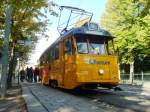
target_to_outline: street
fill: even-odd
[[[33,108],[34,107],[36,108],[36,112],[41,112],[39,111],[48,112],[107,112],[105,111],[118,112],[122,111],[125,112],[148,112],[150,109],[149,104],[150,106],[150,90],[146,89],[142,89],[138,87],[134,86],[131,88],[130,86],[126,85],[120,85],[120,87],[124,90],[122,91],[117,91],[100,88],[99,88],[95,90],[86,90],[70,91],[58,88],[59,89],[54,89],[47,86],[44,86],[39,83],[27,83],[27,82],[22,84],[24,98],[25,98],[27,105],[28,111],[34,111]],[[33,98],[28,99],[28,94],[31,94]],[[36,99],[36,105],[34,104],[32,99]],[[38,110],[38,109],[41,105],[42,110]],[[24,92],[27,91],[29,92]]]

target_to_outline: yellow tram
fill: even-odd
[[[44,52],[40,58],[40,77],[42,81],[43,84],[48,84],[53,87],[59,87],[69,89],[73,89],[79,87],[96,87],[98,86],[109,87],[109,88],[117,86],[119,82],[118,64],[117,60],[117,56],[115,55],[113,41],[113,36],[107,31],[100,28],[98,24],[94,23],[91,22],[91,21],[93,14],[82,9],[77,8],[68,6],[61,6],[60,9],[61,13],[64,9],[70,10],[70,13],[66,24],[64,28],[62,25],[64,25],[60,23],[57,28],[60,33],[61,36]],[[71,23],[72,24],[71,20],[76,19],[73,17],[80,17],[76,20],[81,20],[75,22],[79,24],[74,27],[69,29]],[[66,17],[66,12],[65,14],[65,19]],[[79,16],[75,15],[78,14]]]
[[[113,38],[114,38],[108,31],[101,29],[100,28],[98,24],[89,21],[79,27],[75,27],[65,32],[41,55],[40,60],[40,68],[41,66],[40,73],[41,79],[43,84],[48,84],[53,87],[57,87],[69,89],[75,89],[75,88],[84,86],[85,87],[95,87],[99,86],[106,87],[114,87],[118,85],[119,83],[119,79],[118,66],[117,57],[115,53],[113,42]]]

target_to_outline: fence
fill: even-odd
[[[135,84],[139,85],[144,83],[145,82],[150,81],[150,72],[144,72],[146,73],[140,72],[142,73],[135,73],[133,76],[133,84]],[[130,74],[125,74],[121,73],[120,77],[121,79],[121,83],[129,83],[127,84],[131,83],[130,78],[129,80]]]

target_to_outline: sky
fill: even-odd
[[[107,1],[108,0],[51,0],[60,6],[68,6],[77,7],[93,13],[92,21],[98,23],[100,23],[100,18],[102,15],[105,9],[105,8]],[[39,40],[35,48],[31,53],[29,63],[31,66],[37,64],[37,61],[46,48],[52,44],[59,36],[59,34],[57,30],[58,20],[58,18],[52,16],[48,16],[48,17],[50,21],[51,23],[52,21],[52,25],[48,26],[48,31],[46,33],[49,37],[47,38],[43,38]]]

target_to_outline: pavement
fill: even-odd
[[[30,89],[26,84],[28,83],[26,82],[22,83],[21,82],[22,90],[22,95],[26,103],[27,108],[28,112],[48,112],[36,98],[32,93]]]
[[[150,81],[145,82],[143,83],[142,87],[146,89],[150,89]]]
[[[26,103],[27,108],[28,112],[48,112],[50,111],[45,108],[45,107],[40,101],[37,97],[38,96],[35,96],[32,92],[30,85],[31,87],[31,85],[34,86],[34,83],[29,83],[25,81],[26,82],[21,83],[22,89],[22,95]],[[146,89],[150,90],[150,82],[147,82],[143,84],[142,88],[145,90],[145,89],[148,90]],[[149,90],[147,93],[149,94]]]
[[[28,112],[106,112],[101,107],[97,106],[95,106],[95,104],[93,101],[87,102],[87,99],[81,98],[71,94],[69,94],[65,92],[60,90],[54,89],[44,86],[40,85],[42,84],[32,83],[22,83],[23,97],[24,97],[27,104]]]
[[[23,98],[22,97],[22,90],[20,86],[21,85],[19,85],[15,82],[13,82],[12,85],[12,87],[8,89],[7,89],[5,98],[0,98],[0,112],[27,112],[26,104]]]

